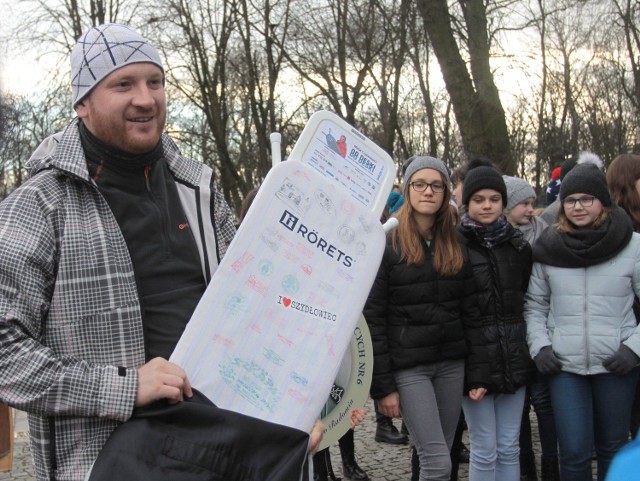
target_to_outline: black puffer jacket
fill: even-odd
[[[444,277],[438,274],[433,266],[431,249],[425,245],[426,261],[422,266],[408,266],[400,257],[391,244],[391,236],[389,236],[380,268],[364,309],[364,314],[371,332],[374,355],[373,378],[371,392],[373,398],[381,398],[397,390],[393,375],[394,371],[444,360],[463,359],[467,353],[462,319],[478,318],[475,296],[475,284],[470,266],[467,261],[459,273],[450,277]]]
[[[473,231],[459,226],[462,242],[468,249],[477,287],[477,298],[480,311],[480,320],[468,322],[465,327],[469,352],[466,365],[466,390],[482,387],[488,388],[488,393],[513,393],[520,387],[529,383],[535,372],[535,366],[530,356],[526,340],[526,325],[523,314],[524,310],[524,295],[527,289],[532,266],[532,254],[530,245],[524,239],[518,230],[513,229],[506,241],[489,249],[480,244]]]

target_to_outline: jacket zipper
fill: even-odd
[[[163,242],[163,251],[166,258],[169,254],[169,217],[168,219],[169,214],[167,209],[163,209],[158,205],[157,200],[151,187],[150,177],[151,173],[151,166],[148,165],[144,167],[144,176],[147,193],[150,195],[152,202],[162,220]]]
[[[591,370],[590,361],[589,336],[588,308],[588,304],[587,300],[589,295],[588,288],[588,282],[587,269],[585,266],[584,271],[584,277],[583,310],[584,314],[583,319],[585,349],[586,360],[585,364],[587,369],[585,373],[589,374]]]

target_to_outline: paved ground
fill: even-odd
[[[378,443],[374,440],[376,427],[373,405],[370,400],[365,408],[369,414],[364,422],[355,429],[355,446],[356,458],[359,465],[368,475],[371,481],[411,481],[411,449],[409,445],[401,446]],[[337,477],[342,477],[342,465],[337,444],[330,449],[332,456],[332,464]],[[468,481],[468,464],[461,464],[459,471],[459,481]],[[399,430],[401,426],[401,421],[396,419],[394,423]],[[463,441],[468,447],[468,440],[465,432]]]
[[[368,414],[367,419],[355,431],[356,456],[360,467],[366,471],[372,481],[409,481],[411,477],[411,446],[397,446],[378,443],[374,441],[375,431],[375,423],[372,404],[370,400],[366,407]],[[28,440],[28,427],[25,414],[20,412],[16,415],[15,432],[15,451],[13,469],[11,473],[0,473],[0,481],[35,481]],[[332,462],[336,476],[342,476],[342,468],[337,444],[331,448]],[[540,452],[535,415],[531,414],[534,449],[538,461]],[[459,481],[468,481],[468,464],[461,464],[459,471]],[[463,441],[468,447],[468,440],[465,432]],[[396,420],[396,426],[400,429],[400,421]]]

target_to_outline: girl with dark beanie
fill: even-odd
[[[500,173],[489,162],[473,161],[465,178],[462,196],[467,209],[458,228],[461,235],[463,245],[467,247],[474,274],[480,318],[474,322],[466,322],[465,329],[469,351],[466,363],[466,396],[462,403],[469,434],[470,454],[469,481],[519,481],[519,434],[525,395],[525,386],[532,380],[535,368],[527,350],[526,337],[526,326],[523,313],[525,292],[529,281],[531,266],[531,248],[520,232],[512,226],[503,214],[503,209],[508,203],[506,186]]]
[[[540,372],[548,376],[560,452],[560,473],[562,481],[581,481],[592,478],[592,452],[595,445],[599,481],[604,480],[613,456],[627,441],[633,398],[637,380],[640,349],[640,332],[633,310],[634,295],[640,294],[640,235],[633,232],[632,222],[622,208],[612,203],[604,173],[594,165],[582,164],[575,167],[562,182],[559,196],[561,203],[557,224],[548,228],[536,242],[533,249],[534,264],[525,307],[530,352]]]

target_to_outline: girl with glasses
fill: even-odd
[[[460,412],[464,375],[464,360],[467,353],[464,332],[464,323],[478,318],[473,277],[463,248],[458,243],[455,230],[456,210],[450,203],[451,193],[448,169],[441,160],[431,157],[413,157],[404,174],[403,191],[405,201],[396,214],[400,226],[388,235],[387,244],[377,276],[364,309],[364,315],[370,328],[374,354],[374,365],[371,395],[377,402],[379,411],[386,416],[403,418],[418,454],[421,481],[432,480],[449,481],[451,473],[450,452]]]
[[[612,203],[604,173],[593,164],[580,164],[567,174],[561,185],[559,198],[561,202],[557,223],[546,230],[533,246],[534,265],[525,306],[530,352],[540,372],[548,376],[560,452],[560,473],[562,481],[580,481],[592,478],[592,452],[595,445],[598,481],[604,480],[614,454],[627,442],[633,397],[637,382],[640,347],[640,332],[632,309],[634,298],[640,291],[640,235],[634,233],[632,223],[624,210]]]

